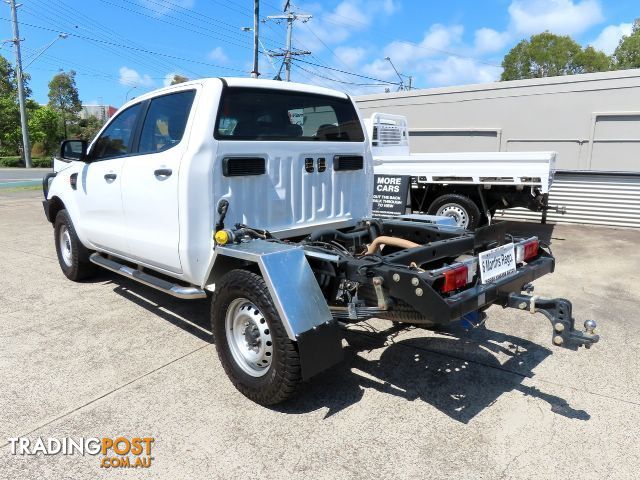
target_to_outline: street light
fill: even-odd
[[[276,67],[275,66],[272,58],[265,46],[260,38],[258,38],[258,41],[262,49],[264,54],[266,55],[271,66],[274,71],[276,71]],[[251,27],[243,26],[245,27],[241,27],[241,31],[246,32],[252,32],[255,30]],[[275,78],[273,79],[278,79],[279,81],[279,78]]]
[[[68,38],[68,34],[64,33],[60,33],[57,37],[38,52],[31,60],[28,64],[23,67],[23,70],[27,68],[59,39],[64,39]]]
[[[405,74],[400,74],[391,60],[392,59],[388,56],[384,59],[389,62],[400,80],[399,91],[405,90],[411,90],[412,88],[412,76],[404,75]],[[403,75],[407,77],[409,79],[409,83],[407,87],[405,87],[403,78]]]
[[[128,97],[131,91],[139,87],[136,85],[132,87],[127,91],[125,98],[125,104],[128,100]]]

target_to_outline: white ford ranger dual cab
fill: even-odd
[[[555,172],[556,152],[458,152],[436,153],[410,153],[409,130],[406,117],[399,115],[376,113],[365,120],[372,147],[375,173],[381,175],[401,175],[410,177],[411,186],[408,204],[412,213],[425,213],[453,218],[456,224],[467,229],[474,229],[480,225],[490,223],[497,210],[520,207],[535,211],[553,210],[564,215],[566,209],[561,206],[549,206],[548,201],[549,191],[552,185]]]
[[[44,212],[54,228],[55,246],[62,271],[70,280],[81,281],[99,266],[184,300],[210,297],[212,330],[218,355],[226,373],[241,393],[264,406],[282,401],[294,394],[298,384],[342,360],[342,326],[373,317],[426,326],[441,326],[481,311],[492,304],[544,313],[552,322],[552,344],[574,350],[598,342],[594,321],[585,321],[585,331],[575,329],[569,300],[531,297],[532,281],[554,270],[554,258],[538,238],[513,238],[502,222],[470,232],[452,225],[448,218],[410,215],[384,219],[372,218],[373,163],[364,124],[352,100],[343,93],[308,85],[255,79],[213,78],[184,83],[145,94],[125,104],[91,141],[64,140],[55,169],[44,181]]]

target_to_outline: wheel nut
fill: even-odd
[[[562,323],[558,322],[554,325],[555,330],[559,333],[563,332],[565,327],[564,326]]]
[[[557,335],[553,338],[553,343],[556,345],[561,345],[563,342],[563,338],[561,336]]]
[[[527,303],[525,302],[521,302],[518,306],[518,308],[523,310],[526,309],[527,305]]]
[[[394,273],[392,277],[393,281],[398,282],[400,281],[400,275],[396,273],[395,275]]]
[[[411,280],[412,285],[414,286],[418,286],[419,284],[419,279],[417,277],[413,277]]]
[[[416,288],[415,293],[419,297],[423,295],[423,290],[420,288]]]

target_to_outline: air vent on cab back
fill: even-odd
[[[228,157],[223,159],[222,164],[223,175],[226,177],[239,176],[261,175],[266,173],[266,162],[264,158],[260,157]]]
[[[340,155],[334,157],[333,166],[335,171],[362,170],[364,161],[362,156],[352,156]]]

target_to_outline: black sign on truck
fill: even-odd
[[[410,176],[400,175],[383,175],[375,174],[374,179],[373,204],[373,216],[387,216],[404,214],[406,210],[408,191],[410,184]]]

